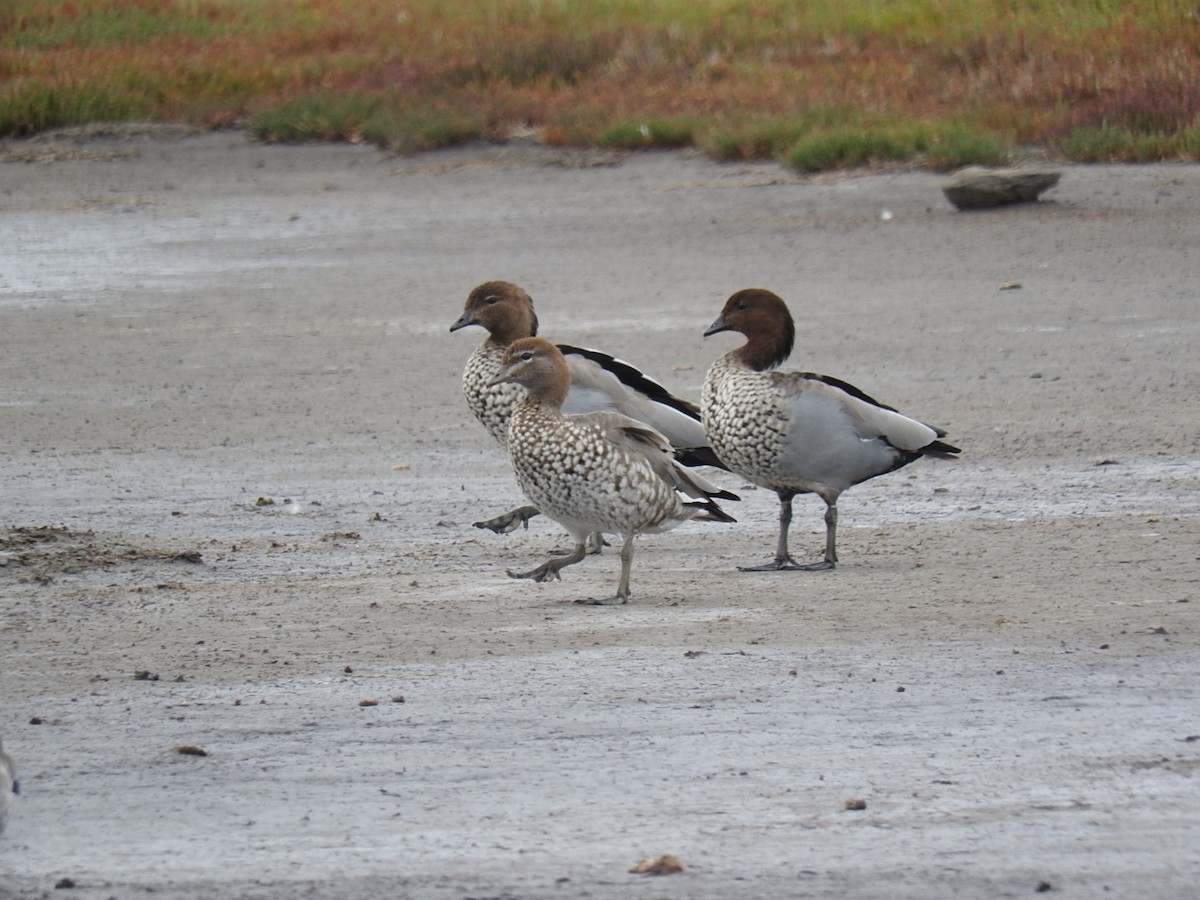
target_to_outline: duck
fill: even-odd
[[[692,519],[725,522],[736,521],[715,502],[719,499],[738,501],[739,496],[711,484],[677,460],[674,448],[664,435],[637,420],[617,412],[605,411],[568,415],[563,410],[571,388],[572,373],[565,354],[553,342],[537,336],[515,340],[505,351],[498,370],[487,386],[518,385],[525,392],[510,414],[507,449],[520,488],[538,510],[561,525],[574,539],[574,549],[567,556],[555,556],[528,572],[507,571],[510,577],[536,581],[561,580],[560,570],[584,560],[589,536],[598,533],[622,536],[621,572],[615,597],[602,600],[577,600],[602,606],[628,603],[634,540],[639,534],[664,532]]]
[[[11,757],[5,752],[2,741],[0,741],[0,834],[5,830],[12,796],[19,793],[19,784],[16,778],[16,771]]]
[[[774,559],[766,564],[739,568],[743,571],[830,570],[837,566],[836,534],[839,496],[851,486],[899,469],[923,457],[957,459],[961,449],[943,441],[946,431],[908,417],[872,398],[857,387],[834,377],[807,372],[775,371],[792,353],[796,327],[787,305],[777,294],[762,288],[747,288],[730,295],[717,319],[704,332],[705,337],[727,331],[743,334],[747,342],[718,358],[707,372],[701,395],[702,418],[713,449],[731,470],[756,485],[773,490],[780,500],[779,529]],[[793,497],[805,493],[815,493],[825,502],[825,546],[822,560],[798,564],[788,552]]]
[[[568,415],[603,411],[619,413],[638,420],[666,437],[679,461],[686,465],[725,468],[710,446],[705,433],[698,404],[671,394],[663,385],[627,362],[597,350],[558,343],[570,371],[570,388],[563,407]],[[508,281],[494,280],[480,284],[469,292],[463,312],[450,327],[450,333],[471,326],[482,326],[489,334],[467,361],[462,378],[463,393],[471,412],[501,446],[507,446],[509,418],[524,392],[516,383],[491,384],[507,347],[518,339],[538,336],[539,324],[531,297],[522,287]],[[527,506],[473,525],[500,533],[514,531],[539,513],[535,507]]]

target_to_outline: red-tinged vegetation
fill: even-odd
[[[1014,5],[1003,0],[951,3],[934,0],[811,0],[803,5],[785,0],[666,0],[652,4],[613,0],[531,4],[522,0],[414,0],[377,3],[337,0],[10,0],[0,10],[0,135],[18,136],[86,121],[148,118],[217,126],[241,124],[266,140],[367,139],[401,152],[531,130],[547,142],[633,146],[696,145],[722,158],[773,156],[812,165],[838,144],[837,159],[892,160],[894,152],[936,168],[971,162],[1031,143],[1087,159],[1195,159],[1200,139],[1200,20],[1193,5],[1169,0],[1117,4],[1090,0]]]

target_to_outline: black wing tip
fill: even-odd
[[[957,459],[959,454],[962,452],[960,448],[940,440],[936,440],[922,449],[922,454],[945,459]]]
[[[615,376],[620,381],[627,386],[643,393],[652,400],[671,407],[697,421],[701,419],[699,407],[695,403],[671,394],[665,387],[632,365],[600,351],[564,344],[557,344],[558,348],[566,355],[576,355],[592,361]]]
[[[710,521],[730,523],[737,523],[736,519],[719,507],[712,499],[705,501],[700,501],[684,504],[698,510],[695,518],[702,521]],[[729,493],[723,491],[711,496],[720,497],[724,499],[741,499],[734,495],[724,496]]]
[[[899,412],[895,408],[884,404],[854,385],[836,377],[810,372],[800,372],[802,377],[820,382],[843,391],[848,394],[871,405],[893,412]]]
[[[689,467],[710,466],[728,471],[728,466],[723,463],[710,446],[690,448],[677,448],[675,452],[675,459],[680,463]]]

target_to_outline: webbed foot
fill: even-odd
[[[563,566],[561,565],[562,559],[553,559],[527,572],[516,572],[512,570],[505,570],[508,576],[515,579],[529,579],[539,583],[549,580],[562,580],[559,571]]]
[[[520,527],[528,528],[529,520],[538,515],[540,510],[533,506],[524,506],[491,519],[473,523],[473,527],[490,530],[497,534],[510,533]]]
[[[583,605],[597,606],[620,605],[625,605],[628,601],[628,597],[619,596],[601,599],[588,598],[578,599],[574,601],[576,604]]]
[[[831,570],[836,567],[836,563],[829,560],[822,560],[818,562],[806,564],[800,564],[789,557],[777,558],[768,563],[757,566],[743,567],[738,567],[738,571],[749,572],[786,571],[818,571]]]

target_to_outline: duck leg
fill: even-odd
[[[838,515],[836,496],[832,501],[826,500],[827,506],[824,518],[826,529],[826,544],[823,562],[810,564],[807,568],[811,570],[832,569],[836,567],[837,560],[836,549],[836,530]]]
[[[791,558],[788,549],[788,538],[792,516],[792,502],[795,492],[778,492],[780,500],[779,532],[775,557],[771,562],[759,566],[747,567],[739,567],[739,571],[815,571],[831,569],[835,567],[837,559],[835,549],[836,525],[837,520],[836,497],[832,502],[826,498],[827,507],[825,515],[826,533],[826,544],[825,555],[822,561],[809,564],[800,564]]]
[[[490,530],[498,534],[510,533],[521,527],[528,529],[530,520],[541,513],[535,506],[527,505],[488,520],[473,523],[473,527]],[[588,537],[587,548],[588,554],[601,554],[607,543],[600,532],[595,532]],[[574,550],[552,551],[553,555],[570,555]]]
[[[540,514],[538,509],[533,506],[524,506],[491,519],[473,523],[474,528],[487,529],[499,534],[511,532],[522,526],[527,529],[529,520]]]
[[[634,535],[629,533],[626,537],[620,553],[622,568],[616,597],[601,600],[589,599],[575,600],[577,604],[592,605],[622,605],[627,603],[630,596],[629,584],[633,555],[633,549]]]
[[[552,558],[534,569],[523,573],[507,570],[507,574],[512,578],[529,579],[539,582],[550,580],[561,580],[559,573],[561,569],[582,561],[587,553],[586,546],[586,539],[576,541],[574,548],[570,555]]]
[[[588,535],[586,542],[586,551],[587,555],[598,555],[602,553],[605,546],[609,546],[602,533],[597,531]],[[568,556],[575,551],[572,549],[555,549],[550,551],[550,556]]]

